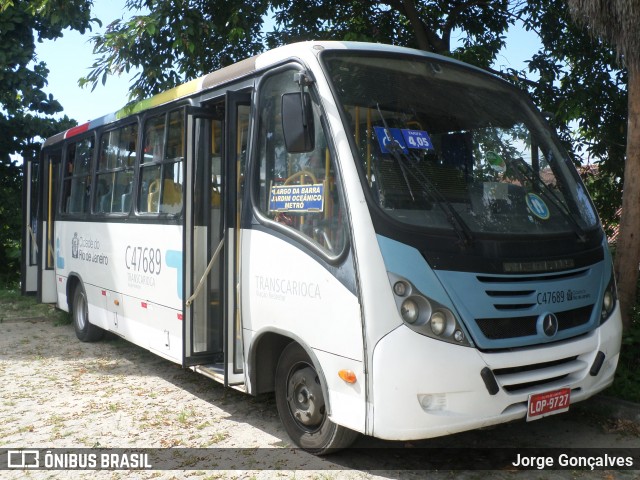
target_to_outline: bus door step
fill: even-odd
[[[198,365],[190,367],[195,371],[201,374],[222,384],[224,384],[224,364],[218,363],[216,364]],[[244,383],[239,384],[231,384],[228,386],[242,392],[246,392],[246,387]]]

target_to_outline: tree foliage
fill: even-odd
[[[637,293],[638,270],[640,261],[640,79],[640,5],[637,1],[619,0],[568,0],[571,13],[577,20],[590,28],[593,35],[601,38],[615,46],[618,57],[627,67],[628,75],[628,128],[626,134],[626,160],[624,175],[621,222],[616,254],[615,268],[618,279],[618,285],[623,321],[626,328],[630,327],[632,309],[636,303]]]
[[[35,154],[39,147],[39,140],[74,124],[66,117],[56,120],[51,116],[63,108],[52,95],[44,92],[48,71],[44,62],[38,62],[36,55],[36,42],[60,37],[65,28],[73,28],[83,33],[91,23],[90,12],[92,2],[88,0],[42,0],[16,2],[8,0],[0,0],[0,130],[2,134],[0,138],[0,263],[3,267],[4,277],[0,281],[14,278],[19,266],[19,253],[21,233],[21,167],[11,158],[13,154],[28,155]]]
[[[504,44],[504,35],[509,23],[509,0],[472,0],[468,2],[392,0],[386,2],[322,0],[302,1],[233,0],[226,2],[207,0],[127,0],[126,8],[139,13],[128,20],[118,20],[108,25],[104,34],[93,37],[97,59],[87,77],[81,80],[81,85],[90,84],[94,88],[109,77],[137,67],[141,70],[135,77],[131,94],[134,99],[154,94],[277,45],[319,38],[326,39],[372,41],[409,46],[439,53],[450,54],[453,32],[462,32],[464,45],[455,49],[456,57],[487,68]],[[264,31],[264,20],[271,17],[276,21],[271,31]]]
[[[571,21],[565,0],[544,0],[539,7],[532,1],[524,8],[525,28],[533,30],[541,41],[541,48],[528,63],[529,72],[522,72],[523,76],[535,74],[540,78],[533,84],[529,84],[528,89],[534,100],[543,110],[552,113],[554,126],[558,129],[568,151],[584,163],[597,164],[598,169],[588,169],[590,190],[606,228],[610,231],[617,223],[616,212],[621,202],[621,183],[625,161],[625,144],[627,108],[626,99],[627,71],[617,66],[615,50],[590,35],[588,31]]]
[[[542,109],[553,114],[553,121],[566,147],[577,162],[598,163],[597,175],[588,179],[599,211],[606,225],[615,226],[615,214],[621,201],[620,180],[623,174],[625,154],[627,72],[617,66],[615,50],[589,35],[588,31],[571,21],[565,0],[390,0],[382,1],[356,0],[348,2],[337,0],[235,0],[227,2],[208,0],[128,0],[127,8],[141,13],[126,21],[117,21],[108,26],[106,32],[93,38],[98,58],[89,74],[81,83],[95,86],[107,81],[108,76],[135,68],[140,70],[132,85],[131,98],[138,99],[154,94],[271,47],[302,40],[323,39],[369,41],[407,46],[450,56],[491,70],[527,90]],[[509,68],[495,69],[496,60],[504,47],[507,33],[513,28],[523,28],[534,33],[540,41],[540,48],[528,62],[528,68],[519,71]],[[265,25],[264,18],[273,18],[273,24]]]
[[[86,79],[81,80],[81,85],[91,83],[94,89],[99,82],[105,83],[109,75],[127,72],[138,66],[142,71],[135,78],[130,94],[132,98],[142,98],[173,87],[178,84],[255,54],[263,50],[260,31],[269,2],[232,0],[226,1],[178,0],[127,0],[126,7],[133,12],[148,12],[135,15],[128,20],[117,20],[108,25],[104,34],[94,37],[95,46],[94,52],[99,56]]]

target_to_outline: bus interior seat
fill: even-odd
[[[424,158],[418,161],[407,162],[407,180],[398,162],[389,154],[382,155],[378,162],[374,162],[379,195],[382,200],[382,205],[386,208],[424,208],[428,209],[431,202],[429,195],[415,195],[416,192],[424,192],[425,188],[419,184],[422,176],[426,177],[433,185],[447,200],[464,203],[469,201],[467,174],[473,165],[473,157],[471,139],[467,132],[442,135],[440,155],[436,158],[435,151],[432,158]]]
[[[125,213],[129,212],[131,203],[132,189],[132,183],[130,183],[127,187],[124,193],[122,193],[121,198],[121,211]]]
[[[109,188],[108,191],[99,197],[98,208],[98,212],[103,213],[110,212],[111,210],[110,206],[111,200],[111,191]]]
[[[455,132],[441,136],[441,152],[443,165],[450,167],[454,167],[465,173],[470,172],[473,164],[473,144],[470,132]]]
[[[473,146],[471,132],[455,132],[441,136],[440,154],[440,160],[437,164],[425,163],[423,167],[436,187],[442,192],[449,201],[469,202],[468,182],[473,166]]]
[[[72,185],[71,192],[70,196],[67,199],[67,213],[80,213],[86,211],[85,206],[88,204],[87,193],[84,183],[78,183],[78,185]],[[78,186],[83,187],[78,189]]]
[[[217,187],[212,187],[211,192],[211,206],[212,208],[219,209],[221,205],[221,193]]]
[[[95,205],[94,208],[97,213],[104,213],[109,211],[108,208],[110,200],[111,191],[110,187],[104,179],[100,179],[97,184]]]
[[[116,183],[118,184],[113,185],[113,196],[110,195],[111,204],[106,211],[116,213],[122,212],[122,208],[121,199],[122,195],[129,187],[128,185],[124,185],[120,183]]]
[[[174,208],[165,209],[166,206],[181,207],[182,205],[182,188],[181,184],[175,182],[171,179],[165,179],[163,187],[164,193],[162,201],[162,208],[160,211],[160,180],[156,179],[149,184],[148,195],[148,211],[156,213],[169,211],[173,212]]]
[[[182,204],[182,185],[179,183],[177,183],[170,179],[165,179],[164,184],[164,191],[162,201],[162,208],[168,205],[181,208]]]
[[[468,186],[466,180],[465,173],[458,168],[450,166],[433,164],[431,163],[423,162],[418,165],[418,169],[424,173],[438,191],[449,201],[464,203],[469,201]]]

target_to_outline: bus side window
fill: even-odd
[[[174,110],[168,114],[164,113],[151,118],[145,123],[144,140],[144,151],[140,168],[140,182],[138,196],[138,211],[144,213],[158,213],[179,214],[182,210],[183,197],[184,157],[184,110]]]
[[[94,145],[93,136],[79,141],[71,143],[67,146],[65,165],[63,172],[63,191],[61,209],[63,213],[76,214],[88,212],[89,199],[91,183],[90,171]]]
[[[101,138],[96,178],[93,211],[97,213],[128,213],[130,209],[130,202],[137,146],[137,136],[138,128],[136,123],[104,133]]]
[[[260,143],[258,151],[259,175],[258,207],[267,218],[301,234],[330,255],[336,255],[342,252],[346,244],[344,205],[341,184],[337,181],[335,163],[328,144],[320,117],[320,110],[317,104],[313,105],[315,132],[315,143],[313,151],[302,153],[287,153],[284,141],[281,110],[283,93],[300,92],[300,87],[294,80],[294,69],[275,74],[264,81],[261,85],[259,104],[260,108]]]

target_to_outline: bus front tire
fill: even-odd
[[[83,342],[94,342],[102,339],[105,333],[103,329],[94,325],[89,322],[88,304],[86,294],[82,285],[78,284],[74,290],[72,308],[72,315],[74,328],[77,338]]]
[[[313,454],[322,455],[341,449],[349,447],[357,437],[358,433],[347,428],[333,423],[328,417],[325,401],[318,373],[309,357],[300,345],[294,342],[286,347],[282,353],[276,368],[275,385],[275,392],[276,404],[280,418],[287,433],[296,445]]]

